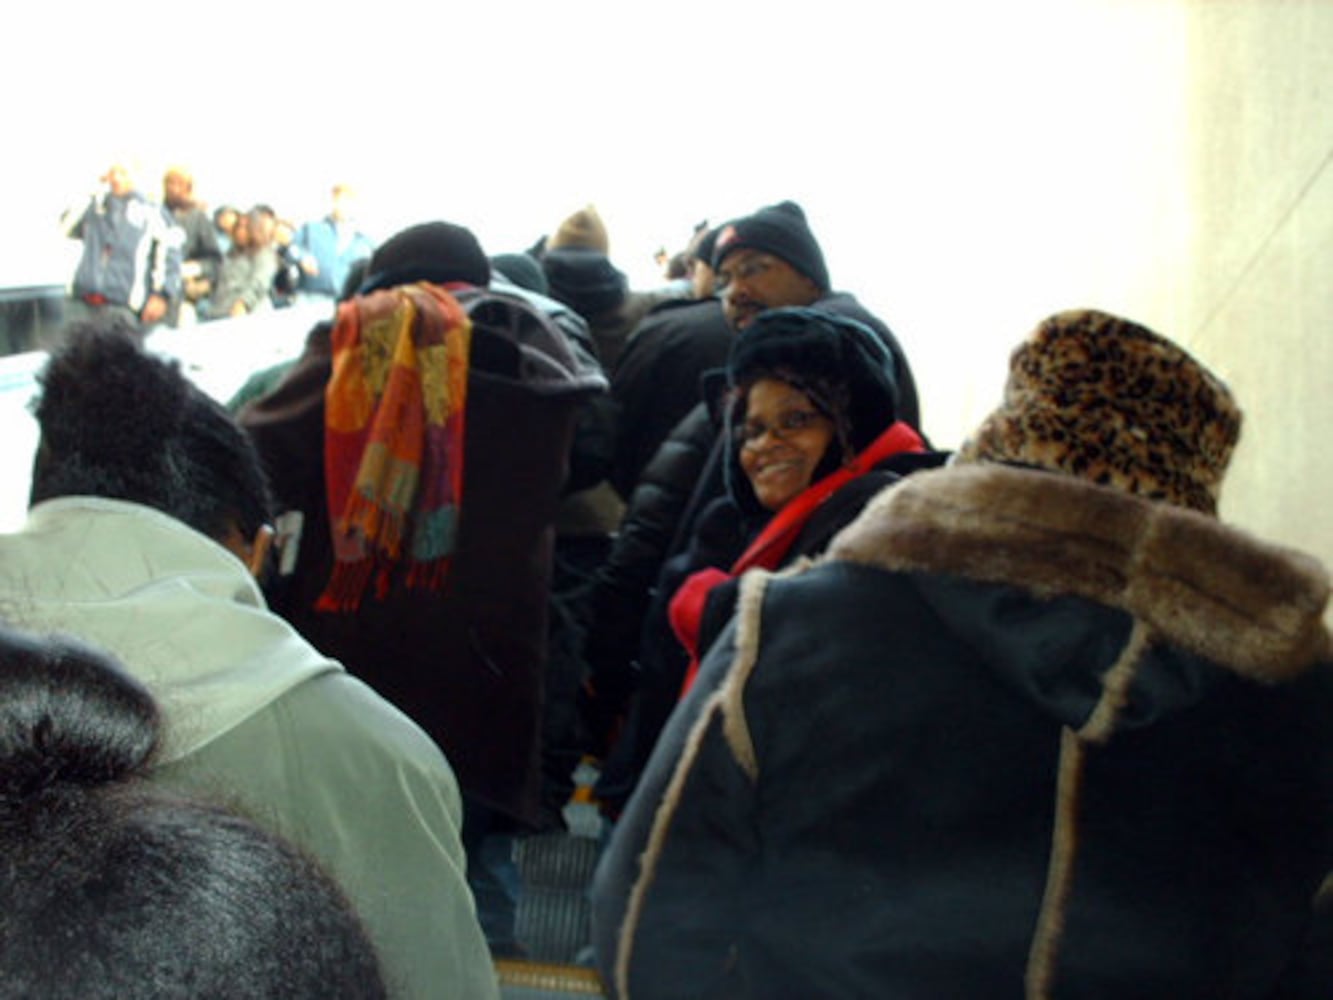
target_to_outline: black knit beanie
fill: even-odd
[[[498,272],[515,285],[544,296],[549,295],[549,286],[540,261],[529,253],[523,252],[512,252],[494,255],[490,259],[493,272]]]
[[[810,230],[803,211],[795,202],[786,201],[761,209],[749,216],[727,223],[717,232],[712,255],[712,265],[715,270],[719,268],[724,258],[733,251],[745,248],[768,252],[784,260],[800,273],[810,279],[822,291],[829,291],[831,286],[822,250]]]
[[[629,292],[628,280],[625,274],[617,269],[602,252],[594,250],[570,247],[547,249],[542,259],[542,265],[551,297],[574,310],[586,319],[602,314],[618,307],[624,302]]]
[[[733,424],[743,418],[743,391],[763,377],[781,380],[806,393],[835,423],[839,448],[831,449],[816,469],[815,478],[822,478],[869,445],[897,419],[898,386],[894,358],[873,330],[855,320],[812,307],[786,307],[764,310],[734,340],[727,366],[727,379],[736,401],[727,418]],[[733,440],[727,472],[731,495],[743,509],[753,509],[757,504],[739,466],[739,448]]]
[[[488,286],[490,279],[490,264],[475,235],[465,227],[441,221],[417,224],[395,234],[374,251],[367,268],[367,275],[359,291],[362,296],[370,292],[418,281],[440,284],[462,282],[478,287]]]

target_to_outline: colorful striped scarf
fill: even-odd
[[[332,372],[325,396],[325,475],[335,561],[328,583],[316,606],[320,611],[356,611],[372,577],[378,598],[386,597],[396,569],[404,563],[403,543],[410,538],[406,559],[406,586],[441,589],[456,543],[463,485],[465,405],[472,322],[447,288],[422,282],[371,293],[340,304],[332,337]]]

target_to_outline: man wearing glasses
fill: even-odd
[[[887,326],[862,306],[851,293],[833,291],[822,251],[809,227],[802,209],[795,202],[785,201],[762,209],[724,226],[715,241],[713,255],[716,288],[721,296],[724,314],[735,331],[743,331],[761,310],[786,306],[812,306],[865,323],[877,333],[893,355],[900,385],[899,413],[903,421],[920,428],[919,404],[914,380],[904,352]]]

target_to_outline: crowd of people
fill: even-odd
[[[576,764],[594,759],[606,842],[592,887],[591,955],[608,995],[623,997],[1329,996],[1333,981],[1333,676],[1324,566],[1221,522],[1216,506],[1242,414],[1225,382],[1171,340],[1126,318],[1086,308],[1049,315],[1013,351],[1002,405],[953,453],[934,446],[906,350],[890,328],[834,282],[806,212],[789,200],[695,229],[659,288],[635,289],[613,262],[608,227],[592,204],[572,212],[521,253],[488,253],[465,226],[424,220],[375,245],[354,229],[350,190],[335,187],[328,218],[291,229],[285,286],[270,210],[208,216],[192,203],[188,171],[167,173],[163,214],[112,168],[104,191],[69,226],[85,242],[69,322],[40,379],[38,447],[28,523],[0,541],[0,830],[12,907],[0,920],[0,995],[91,995],[97,969],[137,978],[143,960],[187,934],[218,935],[225,945],[169,966],[153,996],[180,996],[175,975],[246,975],[249,996],[322,995],[480,998],[497,995],[495,959],[522,959],[516,839],[560,827]],[[268,309],[281,294],[322,296],[335,305],[291,362],[263,371],[226,407],[141,345],[145,326]],[[198,900],[202,880],[268,902],[235,911]],[[146,888],[104,894],[94,886],[136,884],[139,853],[173,859]],[[89,961],[56,962],[39,929],[57,924]]]
[[[72,280],[66,318],[71,322],[110,310],[146,330],[162,323],[172,327],[256,313],[300,301],[334,302],[355,266],[369,258],[374,243],[355,221],[356,191],[342,182],[331,187],[329,214],[298,225],[264,202],[244,209],[225,203],[210,210],[195,197],[193,172],[177,164],[166,169],[159,200],[141,191],[130,168],[113,163],[99,179],[98,189],[88,200],[71,206],[61,218],[66,234],[82,241],[82,256]]]

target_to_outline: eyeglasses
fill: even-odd
[[[774,258],[766,254],[753,254],[728,267],[725,263],[715,276],[715,284],[718,289],[724,289],[736,280],[748,281],[763,274],[772,268],[776,262]]]
[[[791,436],[809,429],[827,418],[817,410],[811,409],[785,411],[774,424],[768,424],[758,420],[747,421],[737,426],[734,431],[735,440],[741,447],[754,449],[766,434],[770,434],[779,441],[786,441]]]

